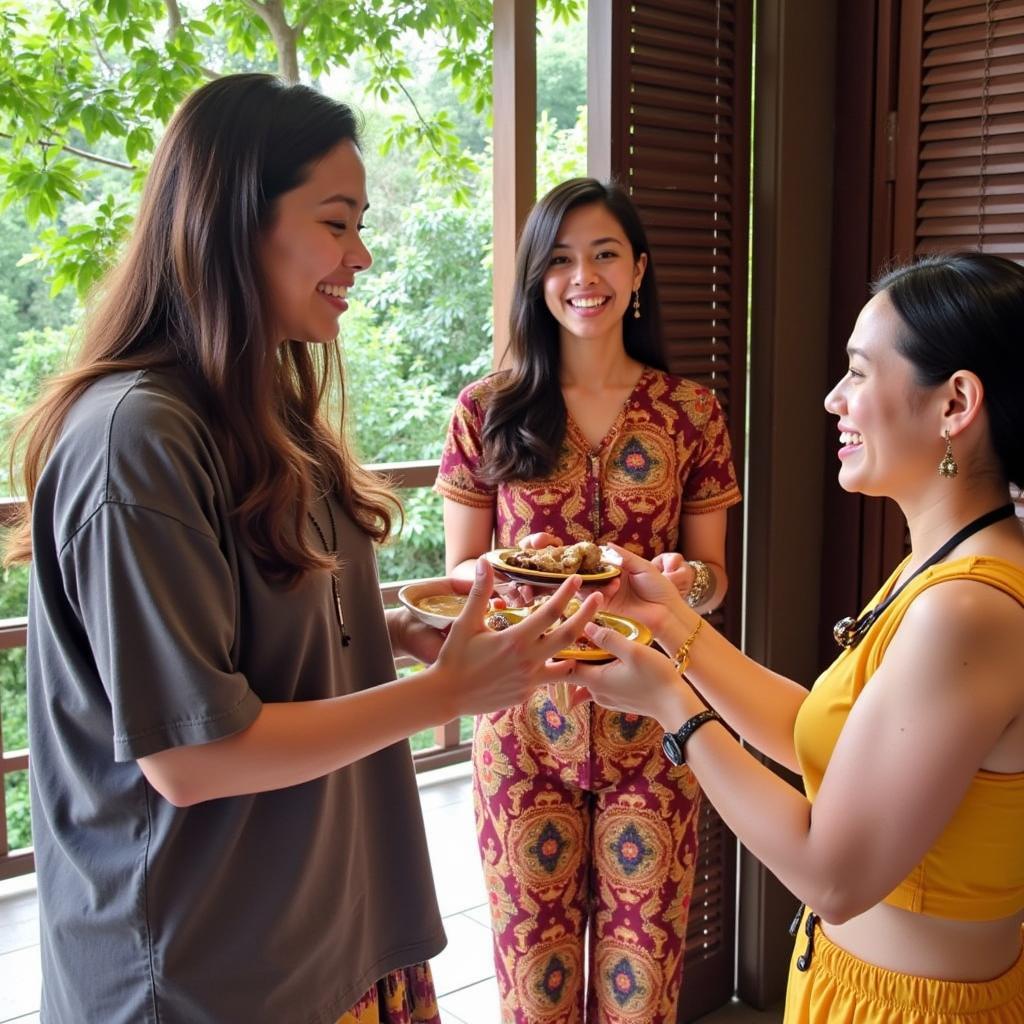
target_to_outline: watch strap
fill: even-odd
[[[707,723],[713,721],[722,721],[721,716],[712,709],[705,709],[687,720],[677,731],[665,733],[662,744],[665,754],[672,763],[680,766],[685,764],[685,744],[695,731]]]

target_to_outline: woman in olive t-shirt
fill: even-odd
[[[283,1024],[387,1021],[404,1006],[421,1022],[439,1019],[426,959],[443,948],[444,937],[432,888],[407,735],[442,721],[521,702],[536,685],[567,671],[544,661],[577,635],[597,600],[544,637],[579,581],[568,582],[546,612],[497,635],[481,623],[493,577],[481,562],[464,613],[447,636],[381,606],[372,544],[388,535],[397,504],[321,416],[321,402],[340,370],[336,337],[348,290],[372,260],[360,237],[367,188],[352,112],[312,90],[263,75],[236,75],[207,84],[184,102],[157,149],[128,251],[103,288],[75,366],[51,385],[22,429],[28,514],[7,555],[32,562],[28,646],[33,822],[40,904],[44,1022],[207,1024],[263,1020]],[[433,664],[417,676],[396,681],[392,651]]]

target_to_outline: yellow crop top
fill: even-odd
[[[1003,774],[982,770],[976,774],[961,804],[936,842],[910,874],[884,900],[887,904],[911,911],[962,920],[990,920],[1014,914],[1024,908],[1024,773]],[[974,556],[936,565],[913,579],[876,621],[857,647],[844,651],[818,679],[798,713],[793,736],[808,798],[813,803],[837,740],[855,700],[877,668],[911,601],[925,588],[949,579],[971,579],[994,586],[1024,603],[1024,568],[996,558]],[[900,566],[867,607],[873,607],[889,593],[904,565]]]

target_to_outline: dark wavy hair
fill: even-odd
[[[331,568],[334,561],[305,541],[307,509],[323,492],[333,491],[363,530],[377,541],[385,539],[400,508],[394,496],[358,464],[339,426],[326,423],[321,410],[334,382],[338,383],[344,419],[344,383],[337,343],[324,346],[272,339],[259,248],[279,196],[302,184],[314,163],[346,139],[358,146],[358,125],[351,109],[303,85],[288,85],[270,74],[239,74],[215,80],[190,95],[171,120],[155,154],[127,251],[102,285],[86,324],[83,345],[72,368],[51,381],[16,433],[11,459],[13,481],[16,454],[24,448],[23,477],[27,510],[7,546],[8,562],[31,558],[30,511],[39,477],[72,405],[96,379],[115,372],[178,365],[189,374],[209,416],[239,502],[233,513],[241,536],[268,578],[292,585],[309,569]]]
[[[1024,404],[1020,398],[1024,380],[1024,268],[1009,259],[977,252],[931,255],[888,272],[873,285],[873,294],[887,293],[904,327],[897,339],[897,349],[915,368],[918,385],[932,388],[947,381],[959,369],[975,373],[983,384],[993,447],[1007,481],[1019,488],[1024,486]]]
[[[643,364],[667,371],[668,366],[663,344],[655,270],[646,234],[637,211],[625,190],[615,182],[604,183],[592,178],[577,178],[560,183],[537,202],[526,221],[518,247],[511,306],[509,354],[512,368],[500,377],[488,406],[481,436],[483,455],[481,474],[489,483],[542,478],[554,469],[566,430],[566,409],[559,381],[560,357],[558,324],[544,301],[543,281],[562,222],[569,210],[599,202],[616,218],[631,246],[634,262],[645,252],[649,260],[639,289],[642,317],[636,320],[628,311],[622,324],[626,354]]]

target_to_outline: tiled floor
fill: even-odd
[[[421,777],[421,795],[436,886],[450,944],[432,964],[444,1024],[500,1024],[497,988],[493,973],[488,915],[482,873],[476,849],[467,766],[458,766]],[[0,1024],[37,1024],[40,981],[37,910],[33,877],[0,882]],[[736,1003],[702,1019],[702,1024],[776,1024],[782,1019],[780,1013],[761,1013]]]

